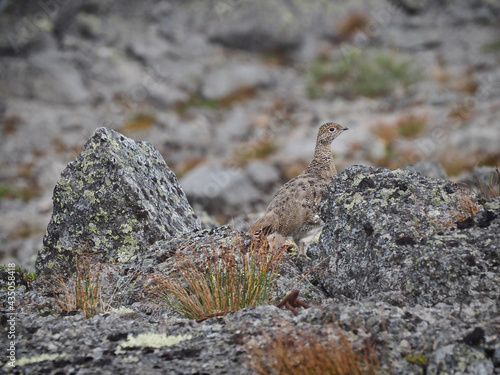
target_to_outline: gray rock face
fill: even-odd
[[[418,162],[408,166],[404,169],[414,170],[425,176],[436,179],[447,179],[448,177],[446,172],[442,165],[438,161],[432,160],[424,160],[419,162]]]
[[[500,248],[500,212],[497,201],[493,201],[473,218],[473,208],[479,209],[473,196],[452,182],[427,178],[415,172],[404,170],[388,170],[354,165],[335,177],[325,193],[320,214],[326,224],[319,242],[310,249],[310,256],[320,259],[329,258],[328,267],[331,271],[319,281],[331,296],[342,295],[357,299],[368,297],[387,299],[394,303],[433,305],[439,302],[467,302],[473,299],[494,300],[500,298]]]
[[[0,76],[0,83],[4,88],[4,95],[8,95],[32,98],[52,103],[65,104],[73,104],[80,103],[86,100],[89,95],[77,70],[70,64],[61,60],[61,55],[50,52],[37,55],[27,60],[15,59],[11,59],[3,61],[0,67],[5,73]]]
[[[234,6],[221,2],[217,4],[215,10],[222,22],[214,22],[209,32],[210,41],[232,48],[254,51],[286,51],[294,49],[299,46],[302,40],[301,24],[291,8],[287,3],[280,0],[275,0],[264,3],[246,2],[242,5],[238,4]]]
[[[256,187],[251,183],[249,183],[243,170],[225,168],[218,165],[208,164],[203,164],[195,168],[186,174],[181,180],[181,184],[188,197],[193,204],[197,204],[212,214],[222,214],[239,210],[247,210],[251,208],[253,203],[259,201],[260,195]]]
[[[215,100],[225,98],[240,89],[258,88],[270,86],[274,81],[270,71],[264,65],[250,64],[243,64],[239,63],[231,66],[226,66],[216,69],[208,74],[204,82],[202,89],[202,94],[205,98]]]
[[[452,374],[488,375],[493,373],[493,364],[485,355],[482,351],[473,348],[461,343],[457,344],[450,344],[435,351],[430,358],[427,370],[427,375]]]
[[[50,272],[56,263],[61,267],[71,267],[71,261],[75,252],[90,252],[98,254],[106,261],[126,261],[136,253],[146,250],[148,246],[156,241],[200,228],[200,223],[189,204],[174,174],[168,167],[159,152],[150,144],[146,142],[134,141],[110,129],[99,128],[89,140],[83,151],[75,161],[71,162],[63,172],[55,188],[53,197],[54,207],[53,214],[46,233],[43,246],[38,255],[36,269],[38,273]]]

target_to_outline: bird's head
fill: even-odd
[[[322,125],[319,130],[318,135],[318,140],[317,138],[318,143],[326,144],[330,144],[334,139],[344,131],[348,130],[348,128],[336,123],[330,122]]]

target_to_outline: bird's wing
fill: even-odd
[[[268,207],[268,212],[273,212],[280,217],[280,226],[277,230],[287,235],[301,227],[305,223],[319,223],[319,217],[317,216],[318,206],[321,200],[321,196],[327,182],[313,178],[307,175],[301,175],[296,178],[289,181],[279,190]]]

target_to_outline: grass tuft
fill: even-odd
[[[475,216],[479,212],[481,208],[473,197],[466,190],[460,189],[456,194],[456,196],[459,208],[455,214],[456,217],[456,221],[463,221],[469,218]]]
[[[478,181],[478,187],[481,195],[483,199],[487,200],[493,198],[500,197],[500,170],[499,166],[495,164],[494,171],[495,169],[495,174],[492,174],[491,178],[489,182],[485,183],[479,180]]]
[[[261,341],[257,344],[255,340],[248,341],[245,345],[245,349],[249,357],[249,365],[258,375],[277,374],[300,374],[361,375],[374,375],[378,373],[380,365],[376,355],[374,345],[366,341],[359,350],[355,350],[340,328],[329,326],[321,328],[321,333],[311,328],[297,327],[280,328],[276,333],[263,333]]]
[[[79,310],[83,312],[87,318],[91,317],[105,310],[105,303],[102,298],[102,288],[100,280],[101,276],[102,264],[93,262],[90,256],[86,256],[75,255],[75,259],[76,271],[70,279],[66,280],[62,273],[56,273],[50,281],[53,290],[55,295],[55,301],[59,308],[64,312]]]
[[[186,248],[176,254],[173,261],[175,270],[172,275],[156,274],[153,278],[155,284],[153,295],[162,298],[169,308],[190,319],[197,319],[238,310],[246,307],[269,303],[272,297],[278,270],[284,250],[269,252],[267,243],[259,244],[252,242],[247,251],[242,241],[236,240],[229,248],[214,247],[210,249],[203,249],[200,255],[194,248]]]
[[[78,310],[82,311],[87,319],[98,314],[107,312],[118,306],[120,301],[125,295],[132,281],[137,279],[137,273],[133,273],[122,279],[113,277],[113,269],[107,267],[92,255],[75,255],[75,272],[68,278],[65,272],[61,271],[55,273],[47,278],[47,282],[52,293],[54,301],[62,312],[66,312]]]

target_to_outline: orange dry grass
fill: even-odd
[[[114,278],[113,273],[113,269],[101,262],[93,256],[88,253],[84,255],[75,255],[75,270],[73,274],[68,277],[66,272],[60,270],[47,277],[46,281],[53,295],[54,300],[59,309],[63,312],[78,310],[84,313],[87,318],[109,311],[113,307],[119,306],[121,300],[126,293],[129,286],[137,277],[137,272],[131,273],[125,278]]]
[[[251,345],[253,340],[244,346],[249,356],[249,363],[252,369],[259,375],[276,374],[307,374],[354,375],[376,375],[380,367],[373,344],[364,342],[363,348],[357,352],[339,327],[323,326],[320,332],[315,331],[313,327],[305,328],[295,326],[294,330],[282,328],[276,333],[269,334],[265,332],[262,336],[263,340],[260,345]]]
[[[357,32],[361,31],[365,32],[370,20],[369,16],[365,12],[361,11],[352,11],[341,19],[337,24],[336,27],[337,32],[344,38],[348,38],[352,36]]]
[[[392,123],[380,122],[372,128],[372,132],[387,144],[391,144],[398,138],[414,138],[420,135],[425,131],[428,120],[428,117],[424,115],[407,114],[399,117],[396,121]]]
[[[243,146],[243,147],[236,151],[236,154],[233,159],[237,166],[243,166],[249,163],[250,161],[258,159],[265,159],[276,151],[277,146],[271,136],[264,136],[253,141]]]
[[[102,267],[102,263],[92,263],[90,256],[75,256],[76,271],[69,280],[65,280],[63,273],[56,273],[49,282],[55,294],[55,302],[61,310],[66,312],[70,311],[79,310],[83,312],[87,318],[95,315],[103,311],[106,305],[102,297],[102,288],[100,280]]]
[[[132,119],[125,123],[122,130],[126,132],[145,130],[149,129],[154,124],[156,120],[154,116],[148,114],[140,113],[133,117]]]
[[[269,303],[272,297],[279,265],[285,248],[269,253],[267,242],[261,243],[253,242],[247,251],[242,241],[237,240],[228,248],[222,248],[215,246],[211,249],[204,249],[200,251],[190,248],[186,248],[176,254],[173,275],[159,274],[152,276],[155,284],[152,295],[161,297],[171,309],[191,319],[197,319],[238,310],[246,307]]]
[[[468,192],[464,190],[460,190],[460,191],[456,193],[457,199],[458,204],[460,208],[455,215],[457,221],[462,221],[474,216],[480,211],[480,207],[475,200]]]

